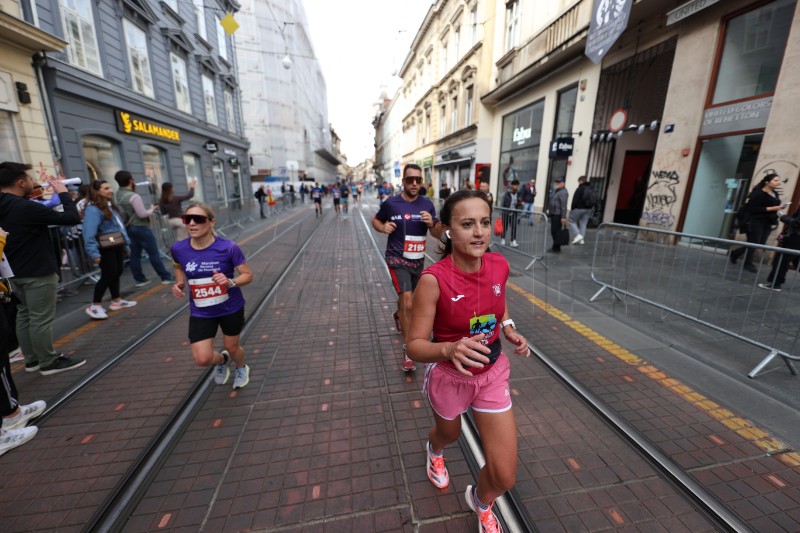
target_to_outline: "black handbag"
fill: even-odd
[[[563,226],[559,229],[558,229],[554,236],[554,244],[561,246],[568,246],[570,242],[570,236],[569,229]]]
[[[125,245],[125,240],[124,236],[121,231],[116,231],[97,235],[97,239],[100,249],[107,249],[119,247]]]

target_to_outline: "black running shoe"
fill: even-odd
[[[40,375],[49,375],[63,372],[75,369],[85,364],[87,360],[78,360],[62,356],[59,356],[55,363],[51,365],[40,367]]]

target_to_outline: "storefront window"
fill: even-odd
[[[217,199],[227,203],[227,193],[224,181],[224,166],[222,160],[215,159],[213,165],[213,177],[216,189]]]
[[[122,169],[119,146],[116,142],[102,137],[89,135],[82,137],[83,156],[87,166],[88,177],[92,180],[104,179],[110,183],[115,190],[118,186],[113,178],[117,171]]]
[[[553,138],[564,137],[570,137],[574,121],[577,98],[577,85],[558,92],[558,102],[553,134]],[[566,177],[568,157],[551,158],[549,168],[547,186],[543,205],[546,207],[549,203],[550,196],[555,190],[555,184],[554,180],[559,177]]]
[[[783,57],[795,7],[795,0],[776,0],[730,20],[726,28],[724,47],[717,77],[712,105],[774,92]]]
[[[22,156],[17,139],[12,112],[0,111],[0,161],[9,161],[22,162]]]
[[[201,163],[200,159],[197,155],[190,153],[185,153],[183,156],[184,167],[185,171],[185,177],[187,181],[187,187],[191,180],[197,180],[197,185],[195,189],[194,201],[204,202],[204,196]]]
[[[501,179],[498,183],[498,188],[495,192],[494,196],[499,198],[514,179],[518,180],[522,183],[536,178],[540,146],[544,104],[544,99],[504,117],[501,140],[500,171]]]
[[[754,172],[763,134],[720,137],[703,141],[693,184],[691,196],[682,231],[691,234],[723,238],[735,238],[733,227],[734,215],[739,206],[744,203],[749,192],[750,182]],[[651,180],[648,189],[648,199],[645,206],[646,216],[652,217],[652,211],[661,212],[664,222],[671,222],[667,218],[676,214],[677,206],[672,206],[663,200],[674,197],[674,184],[669,182],[670,177],[666,176],[655,183]],[[653,203],[654,194],[658,194],[658,206]]]
[[[142,147],[142,154],[146,180],[150,182],[149,191],[152,199],[149,201],[155,201],[160,194],[161,186],[164,182],[170,181],[167,165],[166,151],[155,146],[144,144]],[[149,205],[143,193],[144,187],[137,187],[137,192],[142,194],[145,205]]]

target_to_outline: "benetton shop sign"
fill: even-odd
[[[180,144],[180,131],[138,115],[125,111],[119,110],[115,110],[115,114],[118,131],[128,134],[140,136],[176,144]]]
[[[720,0],[693,0],[673,10],[668,13],[666,25],[668,26],[693,15],[698,12],[718,2]]]
[[[706,109],[704,113],[700,135],[704,136],[730,133],[740,131],[746,131],[766,128],[767,121],[770,113],[773,96]]]

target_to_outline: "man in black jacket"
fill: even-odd
[[[13,282],[21,301],[18,310],[16,329],[19,342],[25,356],[25,367],[28,372],[40,371],[43,376],[62,372],[82,366],[86,361],[68,358],[56,352],[53,346],[52,325],[55,315],[59,264],[55,255],[48,225],[75,225],[81,222],[80,215],[65,185],[59,180],[52,177],[48,180],[54,192],[59,195],[64,211],[63,213],[52,210],[26,198],[34,191],[35,184],[32,177],[26,172],[33,167],[23,163],[5,162],[0,165],[0,224],[8,233],[5,251],[9,263],[15,275]]]
[[[596,202],[596,195],[585,175],[578,178],[579,185],[574,194],[569,215],[569,224],[572,230],[574,237],[572,244],[585,244],[585,238],[588,221],[591,215]]]
[[[559,232],[567,226],[567,213],[568,193],[565,187],[565,178],[559,177],[554,180],[555,191],[550,199],[548,211],[551,227],[551,234],[553,241],[552,252],[560,253],[562,245],[570,244],[567,234],[567,241],[563,242],[560,238]]]
[[[509,210],[518,210],[522,205],[522,199],[519,194],[519,181],[516,179],[512,179],[510,189],[505,192],[503,197],[501,206],[510,211],[503,211],[503,231],[501,241],[501,245],[506,245],[506,234],[510,228],[511,241],[510,246],[514,248],[519,247],[516,240],[518,213]]]

